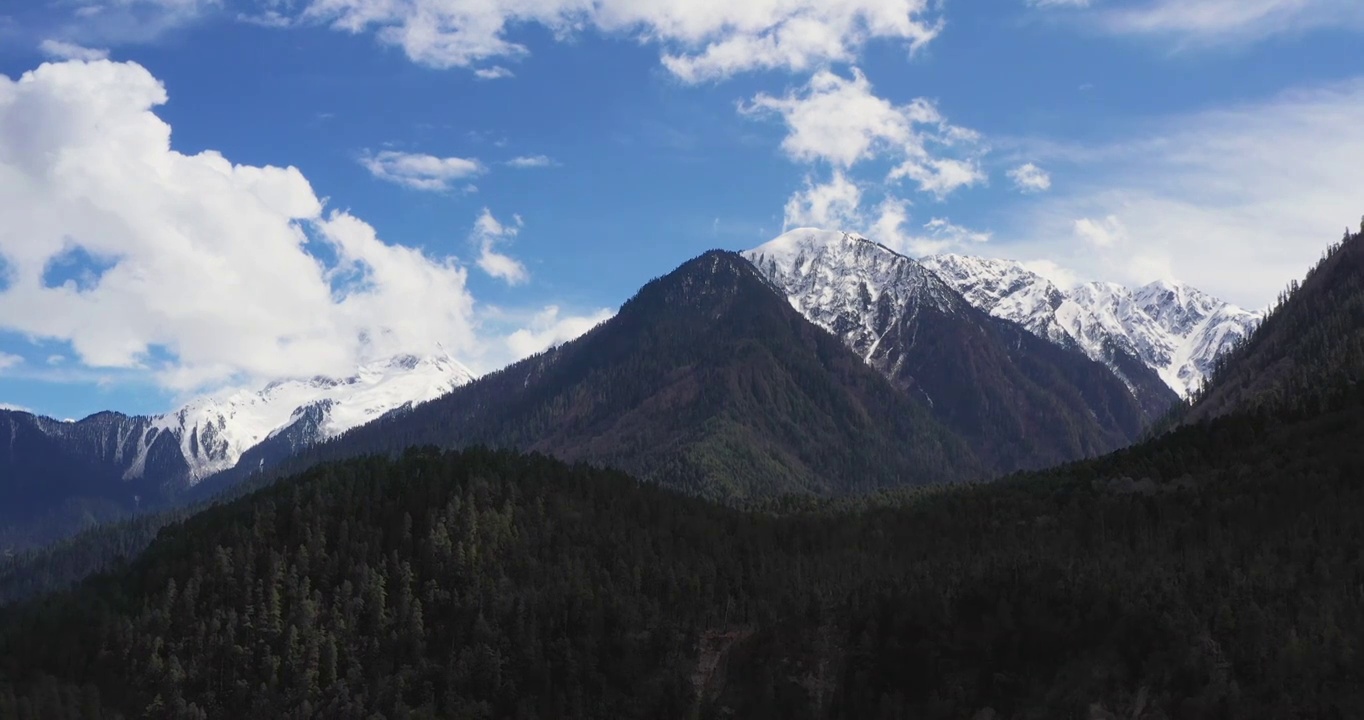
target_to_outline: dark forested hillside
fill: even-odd
[[[1290,426],[1238,417],[1180,431],[1144,447],[1045,475],[926,495],[903,507],[771,516],[728,510],[607,472],[507,454],[411,452],[398,460],[363,459],[325,466],[167,529],[131,569],[39,604],[9,609],[0,619],[0,717],[175,716],[179,717],[694,717],[961,718],[990,710],[1000,717],[1238,718],[1355,717],[1364,711],[1364,592],[1364,447],[1353,441],[1364,428],[1364,403]]]
[[[424,443],[450,448],[481,444],[545,452],[570,461],[585,460],[624,470],[638,477],[713,498],[730,499],[798,492],[833,494],[885,487],[911,486],[982,477],[986,473],[966,446],[932,417],[924,403],[899,392],[834,338],[802,317],[741,256],[714,251],[645,286],[613,319],[576,341],[492,374],[411,412],[361,428],[314,453],[313,457],[343,457],[359,452],[389,452]]]
[[[1241,411],[1313,410],[1326,395],[1337,394],[1364,381],[1364,234],[1347,235],[1342,243],[1332,246],[1301,284],[1294,280],[1255,334],[1220,361],[1215,373],[1187,416],[1187,421],[1194,422]]]

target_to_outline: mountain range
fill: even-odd
[[[1028,333],[1014,323],[996,318],[978,309],[924,265],[872,241],[847,233],[797,229],[744,254],[809,320],[840,338],[856,355],[887,378],[898,389],[926,403],[936,417],[966,441],[995,473],[1042,467],[1110,451],[1131,443],[1158,413],[1143,413],[1141,399],[1164,410],[1174,401],[1167,393],[1154,398],[1139,398],[1128,392],[1109,370],[1077,352]]]
[[[921,262],[963,295],[969,302],[995,316],[1016,322],[1035,334],[1063,346],[1072,347],[1109,367],[1140,398],[1158,398],[1150,373],[1184,399],[1193,395],[1206,381],[1218,357],[1249,336],[1264,314],[1245,310],[1182,283],[1162,280],[1134,289],[1111,283],[1086,282],[1066,290],[1014,261],[946,254],[924,258]]]
[[[644,288],[616,317],[577,340],[480,379],[444,351],[372,362],[346,378],[315,377],[273,383],[259,391],[234,391],[192,400],[177,411],[152,418],[103,413],[73,423],[9,411],[0,412],[0,430],[12,440],[0,449],[0,547],[23,548],[147,506],[165,505],[212,476],[210,491],[348,434],[337,447],[391,450],[416,443],[455,448],[478,444],[534,450],[619,468],[702,495],[731,500],[801,493],[828,494],[979,479],[1091,457],[1129,445],[1203,379],[1217,354],[1250,331],[1258,317],[1181,285],[1152,285],[1135,291],[1091,283],[1066,292],[1016,263],[948,255],[917,261],[859,236],[801,228],[740,255],[710,252]]]
[[[16,411],[0,411],[0,435],[10,441],[0,445],[0,465],[5,471],[0,487],[0,539],[25,534],[40,540],[60,536],[96,520],[118,516],[143,504],[153,505],[247,459],[256,464],[274,461],[392,412],[440,396],[473,379],[473,373],[442,351],[424,358],[406,355],[367,364],[345,378],[320,377],[274,382],[256,392],[236,391],[194,399],[174,412],[158,416],[130,416],[106,411],[78,421],[61,421]]]
[[[1243,718],[1247,719],[1364,717],[1364,592],[1364,233],[1337,247],[1214,367],[1180,424],[1116,453],[988,483],[916,493],[906,486],[988,471],[988,464],[929,402],[911,363],[920,341],[942,346],[969,336],[984,358],[996,331],[913,266],[853,240],[767,248],[767,272],[731,253],[710,252],[644,287],[614,318],[575,341],[301,451],[306,469],[209,508],[104,528],[44,553],[0,564],[0,603],[16,584],[40,593],[71,568],[108,571],[72,589],[0,609],[0,717],[179,717],[864,718]],[[855,353],[834,268],[875,268],[924,307],[881,326],[900,354]],[[830,499],[782,496],[743,510],[692,497],[712,491],[766,493],[773,463],[814,492],[857,492]],[[494,444],[634,467],[642,476],[510,449],[412,447],[433,442]],[[838,335],[809,320],[797,306],[841,330]]]

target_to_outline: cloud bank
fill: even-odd
[[[298,168],[235,164],[213,150],[186,156],[171,147],[171,129],[153,110],[168,100],[162,83],[134,63],[72,62],[44,65],[15,80],[0,75],[0,223],[0,329],[35,339],[69,344],[75,359],[88,368],[122,368],[146,373],[164,387],[186,391],[232,381],[347,373],[361,362],[405,352],[428,353],[437,341],[473,365],[485,367],[510,359],[504,341],[482,329],[476,303],[467,286],[468,272],[458,261],[382,240],[372,226],[344,211],[326,208]],[[443,182],[468,170],[458,162],[385,158],[388,173],[409,169],[419,182]],[[79,277],[55,277],[53,267],[81,267]],[[510,282],[517,273],[508,265],[498,271]]]

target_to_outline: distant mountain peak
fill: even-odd
[[[349,377],[317,376],[273,381],[259,391],[237,388],[193,399],[173,412],[150,418],[149,428],[124,474],[125,478],[140,478],[146,471],[147,457],[163,436],[173,437],[188,466],[188,482],[193,484],[213,474],[234,467],[244,453],[294,427],[293,444],[308,444],[327,439],[399,409],[430,400],[473,380],[475,375],[440,347],[429,355],[401,354],[364,363]],[[305,433],[294,426],[305,419],[310,425]]]
[[[1040,336],[1061,344],[1072,345],[1111,368],[1132,387],[1131,373],[1123,369],[1130,357],[1154,371],[1169,388],[1187,398],[1205,383],[1217,357],[1252,332],[1261,317],[1176,280],[1162,279],[1134,289],[1112,282],[1084,282],[1066,291],[1015,261],[954,255],[925,257],[922,262],[959,291],[974,305],[998,317],[1017,322]]]

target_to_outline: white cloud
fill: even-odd
[[[805,188],[790,197],[785,209],[784,230],[799,227],[813,227],[854,232],[881,243],[898,252],[915,257],[949,251],[976,251],[979,244],[989,242],[992,234],[973,230],[954,224],[945,218],[933,218],[916,230],[910,228],[909,202],[888,193],[871,209],[864,208],[864,192],[840,171],[835,171],[828,182],[817,183],[807,177]]]
[[[1266,305],[1291,278],[1300,277],[1329,243],[1339,241],[1344,227],[1357,228],[1364,204],[1358,176],[1364,157],[1364,78],[1337,84],[1297,90],[1264,100],[1211,111],[1169,117],[1147,125],[1137,137],[1104,145],[1074,146],[1039,143],[1034,150],[1073,167],[1066,191],[1035,200],[1012,235],[1012,253],[1025,258],[1063,259],[1079,276],[1133,283],[1147,282],[1169,275],[1251,308]]]
[[[1016,188],[1023,193],[1032,193],[1048,191],[1051,187],[1051,177],[1046,171],[1031,162],[1008,170],[1008,177],[1013,181]]]
[[[161,83],[137,64],[102,62],[46,64],[15,81],[0,75],[0,207],[0,253],[9,281],[0,292],[0,329],[45,342],[68,343],[72,359],[89,369],[123,369],[173,389],[188,390],[230,381],[348,373],[360,362],[404,352],[427,353],[437,341],[474,363],[487,356],[487,344],[478,338],[474,299],[466,288],[467,271],[450,258],[432,257],[417,249],[386,243],[365,222],[342,211],[326,211],[304,175],[295,168],[235,165],[213,150],[187,156],[170,147],[170,128],[152,110],[168,99]],[[47,287],[44,268],[78,248],[105,268],[84,283]]]
[[[819,182],[807,175],[804,188],[795,192],[786,203],[784,221],[787,228],[807,226],[863,232],[884,243],[905,251],[947,241],[904,231],[910,202],[898,197],[895,188],[902,180],[912,180],[917,190],[941,200],[958,189],[984,183],[987,179],[979,160],[986,148],[977,132],[948,123],[934,102],[920,98],[900,106],[876,95],[866,76],[854,67],[851,78],[821,70],[805,86],[778,97],[761,93],[739,110],[754,117],[773,113],[783,119],[788,131],[781,148],[792,161],[815,165],[827,165],[831,170],[827,180]],[[866,189],[880,193],[882,200],[873,208],[863,207]],[[879,168],[876,179],[856,178],[853,173],[864,166]]]
[[[73,2],[51,3],[58,11],[70,9],[63,27],[63,40],[82,45],[112,45],[154,41],[168,32],[183,27],[221,10],[224,4],[223,0],[74,0]]]
[[[0,402],[0,411],[9,411],[33,414],[33,411],[26,407],[7,403]]]
[[[932,101],[919,98],[899,107],[875,94],[870,82],[860,70],[854,68],[850,79],[828,71],[818,72],[806,86],[782,97],[760,94],[739,108],[748,115],[779,114],[789,131],[781,146],[792,160],[810,163],[826,163],[843,171],[873,159],[885,160],[894,164],[885,181],[914,180],[919,190],[941,198],[958,189],[987,181],[977,157],[984,151],[980,136],[971,130],[949,124]],[[955,151],[960,157],[944,156]]]
[[[538,168],[550,167],[556,164],[552,158],[544,155],[535,155],[533,156],[519,156],[505,162],[510,167],[521,169]]]
[[[471,239],[479,249],[478,266],[489,275],[502,280],[511,285],[523,284],[529,280],[529,273],[523,264],[511,257],[496,251],[495,247],[500,243],[508,241],[517,235],[524,224],[519,216],[515,216],[511,225],[500,223],[486,207],[475,224]]]
[[[1108,248],[1113,247],[1126,240],[1126,231],[1118,217],[1114,215],[1110,215],[1098,221],[1087,218],[1077,219],[1074,224],[1074,230],[1077,237],[1094,246],[1102,248]]]
[[[1364,5],[1356,0],[1141,0],[1132,2],[1107,4],[1094,9],[1088,19],[1101,29],[1113,33],[1171,39],[1183,44],[1194,43],[1256,41],[1276,35],[1343,27],[1364,28]]]
[[[453,2],[449,0],[311,0],[302,16],[349,33],[375,32],[380,42],[401,47],[412,61],[439,68],[468,67],[491,60],[528,56],[528,48],[508,38],[509,27],[539,24],[562,39],[588,29],[660,45],[664,67],[686,82],[706,81],[756,69],[808,70],[834,62],[852,62],[870,40],[897,41],[912,53],[940,33],[942,21],[935,16],[938,3],[927,0],[766,0],[758,3],[727,0],[488,0],[481,2]]]
[[[20,356],[4,352],[0,352],[0,371],[15,367],[23,363],[23,358]]]
[[[424,154],[393,151],[383,151],[376,154],[367,154],[361,157],[361,163],[374,177],[414,189],[426,191],[449,191],[455,182],[480,175],[485,171],[483,165],[476,160],[456,157],[440,157]]]
[[[551,305],[535,315],[527,327],[516,331],[504,339],[509,353],[516,358],[523,358],[575,339],[616,314],[608,309],[600,309],[588,315],[576,316],[562,316],[560,307]]]
[[[903,201],[891,197],[881,202],[869,237],[903,254],[914,257],[950,252],[978,253],[979,245],[991,241],[991,233],[973,230],[953,223],[947,219],[934,217],[916,231],[909,228],[910,217]]]
[[[490,67],[474,69],[473,73],[476,79],[483,80],[493,80],[514,77],[514,73],[508,68],[501,66],[494,66]]]
[[[110,53],[107,49],[89,48],[73,43],[52,39],[45,39],[40,43],[39,48],[42,53],[48,57],[60,60],[71,60],[90,61],[106,59]]]
[[[785,228],[812,227],[860,232],[864,229],[865,221],[861,214],[862,192],[842,171],[836,171],[828,182],[816,183],[807,177],[805,188],[792,195],[785,206],[784,221]]]
[[[240,13],[237,17],[238,22],[274,29],[283,29],[292,27],[295,23],[294,19],[274,9],[269,9],[257,14]]]

